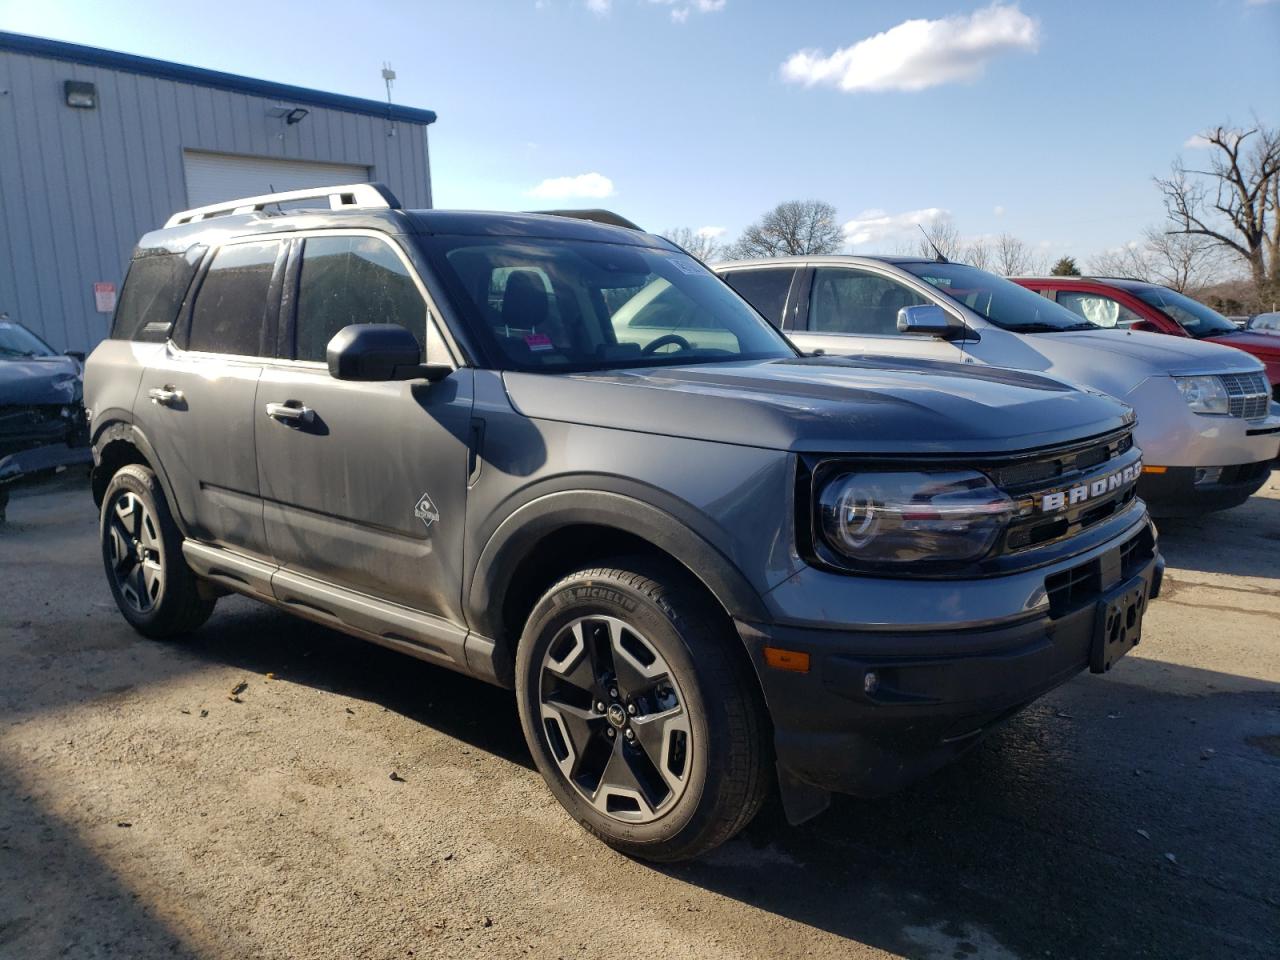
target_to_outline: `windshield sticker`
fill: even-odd
[[[551,338],[545,334],[533,333],[524,337],[524,341],[530,351],[544,351],[553,349],[553,344]]]
[[[668,258],[670,263],[683,273],[690,276],[710,276],[710,273],[701,268],[698,264],[686,258]]]

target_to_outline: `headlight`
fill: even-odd
[[[924,562],[952,563],[977,560],[987,554],[1014,514],[1014,503],[982,474],[972,471],[912,472],[848,471],[834,474],[821,485],[817,498],[817,526],[826,545],[854,565],[884,565]]]
[[[1192,411],[1199,414],[1216,414],[1225,415],[1229,413],[1229,397],[1221,380],[1215,376],[1191,376],[1174,378],[1180,392]]]

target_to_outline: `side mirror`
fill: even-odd
[[[340,330],[327,344],[326,355],[330,375],[335,379],[353,381],[399,381],[416,379],[441,380],[452,372],[452,367],[441,365],[428,365],[421,363],[422,349],[416,338],[409,330],[394,324],[352,324]]]
[[[964,324],[939,306],[931,304],[905,306],[898,311],[897,328],[899,332],[907,335],[928,336],[950,341],[964,338],[967,330]]]

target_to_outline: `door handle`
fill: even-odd
[[[268,416],[280,422],[292,425],[303,424],[310,424],[314,418],[313,410],[295,401],[286,402],[270,402],[265,405],[265,409]]]
[[[183,392],[170,385],[165,385],[164,387],[152,388],[148,391],[149,398],[158,405],[173,407],[181,404],[185,398]]]

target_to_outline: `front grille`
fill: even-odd
[[[1264,374],[1260,372],[1236,374],[1223,374],[1219,375],[1229,397],[1229,412],[1231,416],[1246,419],[1261,419],[1267,415],[1271,398]]]
[[[1000,553],[1016,553],[1075,535],[1099,523],[1123,509],[1136,497],[1136,472],[1141,454],[1133,445],[1131,432],[1126,429],[1086,444],[1062,450],[1047,452],[1025,461],[996,467],[988,472],[993,482],[1010,496],[1018,506],[1018,512],[1005,533]],[[1135,476],[1097,494],[1092,492],[1091,483],[1131,467]],[[1067,501],[1058,509],[1044,508],[1045,496],[1065,490]],[[1075,502],[1070,499],[1071,488],[1089,486],[1089,495]]]
[[[1142,530],[1115,550],[1066,570],[1045,577],[1045,587],[1050,607],[1050,617],[1056,619],[1097,600],[1104,591],[1135,576],[1155,555],[1155,541],[1149,525]]]

